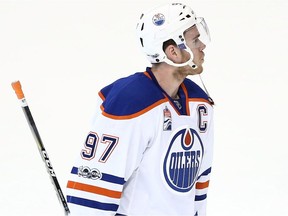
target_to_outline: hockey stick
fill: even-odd
[[[60,202],[61,202],[65,212],[65,215],[68,215],[70,212],[67,203],[63,194],[55,173],[47,153],[43,144],[39,133],[28,105],[23,92],[22,89],[20,81],[12,82],[12,86],[16,94],[18,99],[20,100],[22,109],[24,113],[34,138],[37,144],[38,149],[45,165],[48,173],[56,191]]]

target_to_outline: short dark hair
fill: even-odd
[[[162,48],[165,53],[166,48],[170,45],[172,45],[177,46],[176,42],[172,39],[170,39],[164,42],[163,43]],[[152,63],[153,68],[154,67],[157,67],[160,63]]]
[[[172,45],[177,46],[176,42],[172,39],[168,39],[170,40],[165,41],[163,44],[162,48],[165,53],[166,48],[170,45]]]

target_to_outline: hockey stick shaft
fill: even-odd
[[[64,209],[65,213],[67,216],[70,212],[65,198],[62,191],[51,163],[45,148],[42,141],[39,133],[35,123],[33,117],[26,100],[23,92],[22,89],[20,81],[12,82],[12,86],[17,96],[17,97],[21,103],[21,106],[24,113],[27,121],[29,125],[30,129],[37,144],[38,149],[43,161],[45,164],[46,168],[58,197],[58,198]]]

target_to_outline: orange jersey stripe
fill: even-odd
[[[209,184],[209,181],[205,181],[207,182],[197,182],[196,185],[196,189],[203,189],[208,188]]]
[[[129,119],[137,117],[152,109],[161,104],[168,101],[168,99],[166,98],[161,100],[160,100],[144,109],[140,111],[130,115],[119,116],[113,115],[106,113],[104,108],[103,107],[102,105],[101,108],[103,112],[102,114],[107,117],[113,119]]]
[[[105,99],[104,95],[100,92],[98,92],[99,97],[104,101]]]
[[[146,76],[152,80],[151,76],[150,75],[146,70],[144,73],[145,77]]]
[[[188,98],[188,92],[183,82],[181,85],[184,92],[186,98]],[[188,100],[186,100],[186,112],[188,116],[190,116],[190,112]]]
[[[67,189],[68,188],[79,190],[96,194],[107,196],[112,198],[116,198],[120,199],[122,193],[118,191],[115,191],[99,187],[86,184],[76,182],[72,181],[68,181],[67,185]]]

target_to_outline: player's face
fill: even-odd
[[[203,70],[202,64],[204,63],[204,59],[205,55],[203,51],[206,47],[206,45],[199,39],[200,35],[199,31],[198,31],[197,27],[193,26],[185,31],[184,34],[187,46],[190,48],[193,54],[193,62],[197,65],[197,69],[192,70],[194,69],[189,70],[189,75],[198,74],[202,72]],[[184,51],[184,58],[187,58],[186,62],[190,57],[190,55],[188,52]]]

